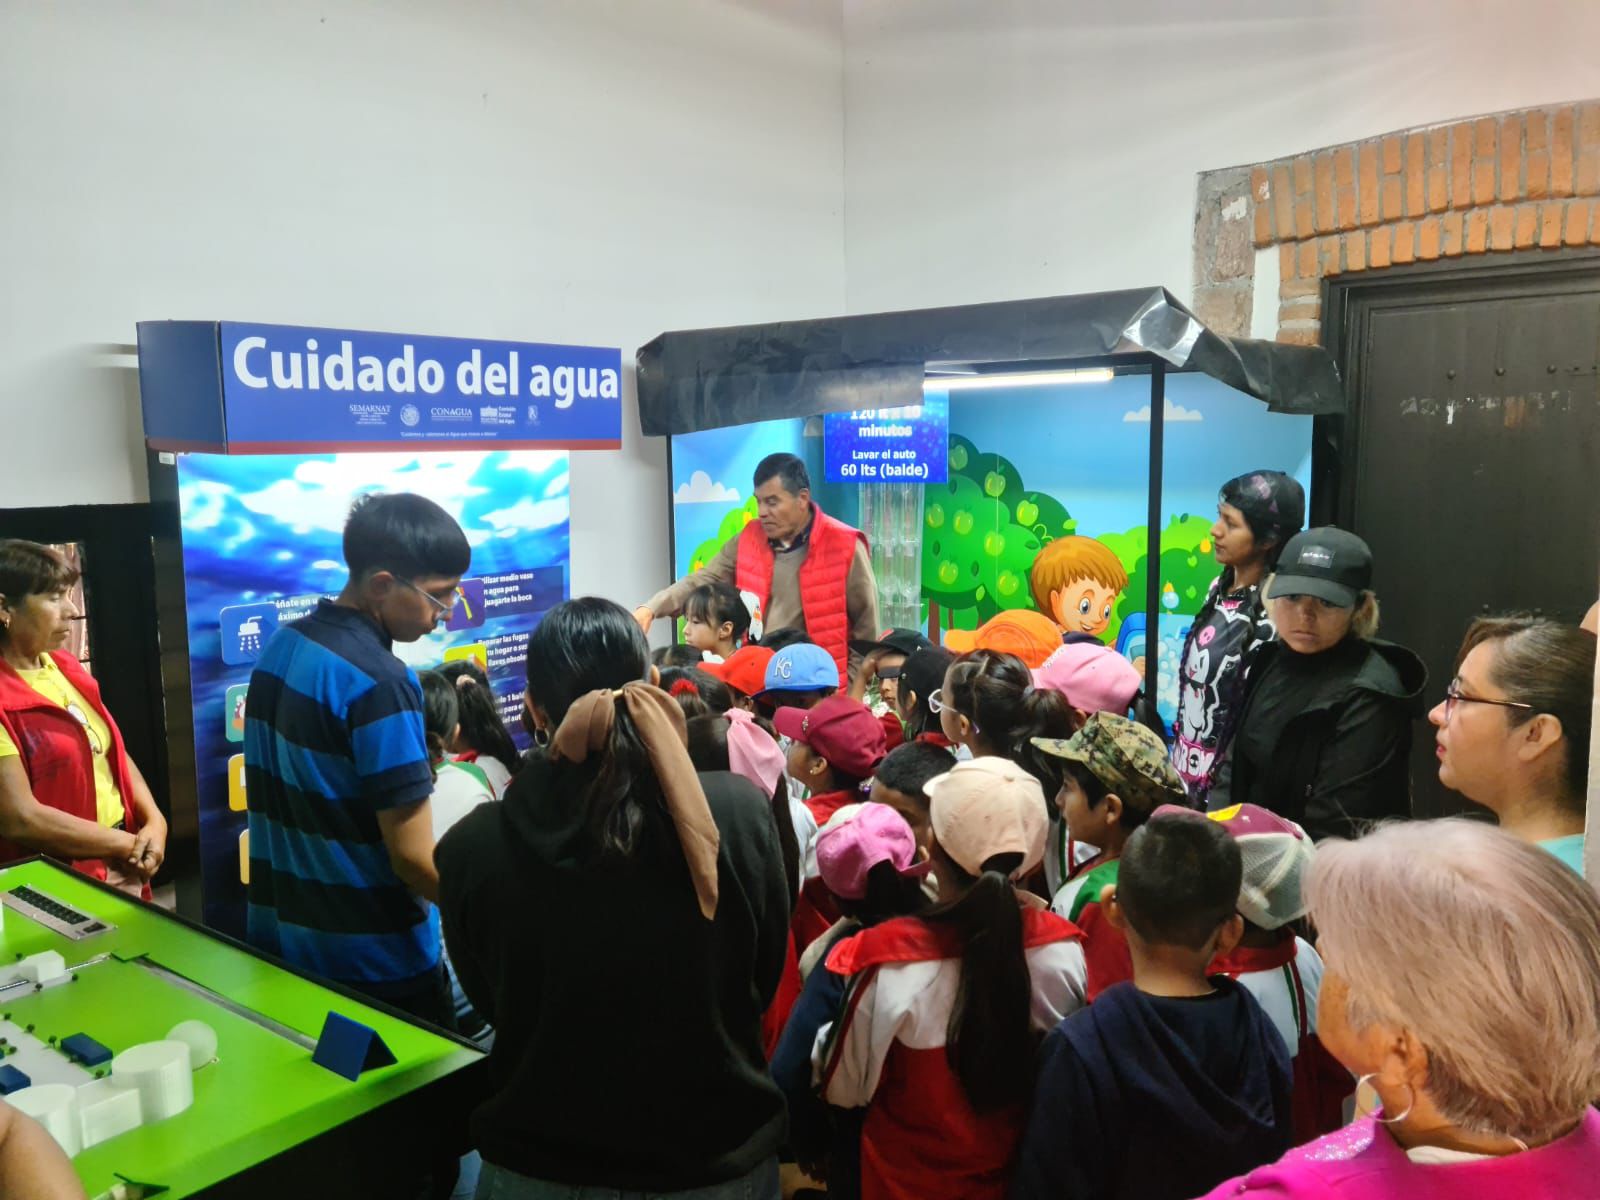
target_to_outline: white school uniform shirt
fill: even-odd
[[[1309,943],[1297,937],[1295,958],[1285,966],[1239,974],[1236,981],[1249,990],[1284,1040],[1291,1057],[1297,1055],[1302,1032],[1315,1034],[1317,1005],[1324,969],[1323,960]],[[1294,987],[1298,975],[1300,988]],[[1304,996],[1303,1006],[1300,993]]]
[[[447,760],[439,765],[430,804],[435,845],[452,826],[479,804],[494,801],[494,796],[484,780],[466,765]]]
[[[887,1056],[897,1041],[912,1052],[943,1050],[960,983],[961,959],[957,957],[893,963],[879,967],[866,978],[852,981],[859,994],[852,993],[840,1018],[844,1024],[837,1047],[833,1021],[820,1027],[813,1049],[813,1081],[825,1085],[827,1102],[843,1108],[865,1107],[877,1090]],[[1029,1023],[1042,1034],[1087,1004],[1086,962],[1079,938],[1045,943],[1025,951],[1032,984]]]
[[[478,758],[473,764],[482,770],[488,781],[492,794],[492,798],[498,800],[502,798],[511,778],[511,771],[497,758],[485,755]]]

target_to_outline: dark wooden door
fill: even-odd
[[[1477,614],[1525,611],[1575,623],[1596,598],[1600,572],[1600,257],[1511,259],[1502,265],[1391,271],[1328,288],[1329,346],[1343,367],[1353,409],[1341,426],[1323,430],[1339,451],[1319,463],[1316,509],[1366,538],[1373,550],[1384,637],[1414,649],[1429,667],[1429,706],[1443,696],[1462,633]],[[1431,729],[1419,725],[1413,757],[1414,812],[1420,817],[1458,812],[1468,805],[1438,784]]]

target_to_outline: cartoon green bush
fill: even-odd
[[[748,522],[755,519],[757,514],[757,500],[753,495],[741,506],[730,510],[721,521],[716,534],[699,545],[690,557],[689,572],[698,571],[712,560],[725,543],[739,534]]]
[[[925,492],[922,583],[924,601],[940,605],[945,627],[973,628],[1003,610],[1033,607],[1028,571],[1044,543],[1075,531],[1077,525],[1061,502],[1044,493],[1027,490],[1016,467],[1001,455],[982,452],[966,437],[950,435],[949,483],[929,486]]]
[[[1161,535],[1160,578],[1164,611],[1197,614],[1218,568],[1211,554],[1210,521],[1202,517],[1183,514],[1173,518]],[[1137,532],[1138,552],[1133,562],[1123,561],[1129,568],[1130,582],[1114,613],[1119,622],[1129,614],[1144,610],[1147,573],[1143,528],[1123,536],[1132,539]],[[1171,602],[1165,598],[1170,594],[1176,598]]]

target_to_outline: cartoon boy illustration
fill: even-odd
[[[1108,627],[1114,602],[1130,581],[1128,575],[1115,553],[1093,538],[1074,535],[1051,540],[1038,555],[1030,571],[1030,584],[1038,609],[1053,618],[1066,635],[1081,634],[1097,637]]]

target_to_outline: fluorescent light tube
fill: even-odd
[[[1086,368],[1078,369],[936,377],[924,378],[923,392],[946,391],[964,391],[1108,382],[1115,377],[1111,368]]]

